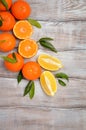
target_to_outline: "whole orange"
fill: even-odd
[[[6,68],[11,71],[13,72],[17,72],[21,70],[24,64],[24,60],[19,54],[15,52],[15,54],[17,61],[16,63],[11,63],[7,61],[4,62]],[[13,58],[12,53],[10,53],[10,55],[9,53],[7,57],[12,58]]]
[[[22,71],[23,76],[28,80],[35,80],[39,78],[41,74],[41,69],[40,65],[36,62],[32,61],[30,61],[25,64],[24,65]]]
[[[9,10],[12,4],[12,0],[5,0],[7,4],[7,9]],[[1,1],[0,2],[0,11],[6,11],[6,7],[3,5]]]
[[[19,0],[15,2],[14,3],[11,8],[12,13],[15,17],[15,18],[19,20],[24,19],[25,19],[30,15],[31,11],[31,9],[29,3],[25,2],[27,1],[21,0]]]
[[[4,32],[0,34],[0,51],[5,52],[7,52],[13,50],[16,45],[16,41],[15,37],[11,34],[7,32]]]
[[[2,25],[0,25],[0,30],[3,31],[7,31],[12,30],[16,22],[14,16],[13,17],[11,13],[7,11],[2,11],[4,12],[0,12],[0,21],[2,21]]]

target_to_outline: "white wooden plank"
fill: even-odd
[[[34,57],[30,59],[25,60],[25,62],[30,60],[35,61],[36,61],[39,55],[43,53],[49,54],[60,59],[62,62],[64,66],[60,71],[62,71],[68,74],[70,78],[71,77],[80,78],[84,78],[85,80],[86,76],[86,52],[85,50],[71,51],[66,51],[55,53],[52,52],[52,55],[50,51],[46,51],[41,49],[37,52],[39,53]],[[18,74],[19,73],[14,73],[7,70],[6,69],[4,66],[3,60],[1,58],[0,61],[0,76],[3,77],[14,77],[16,78]],[[3,54],[2,52],[1,54]],[[54,73],[56,73],[55,71]]]
[[[0,111],[0,129],[3,130],[34,130],[34,129],[37,130],[55,130],[82,130],[80,129],[85,130],[86,128],[86,110],[84,109],[61,109],[45,108],[41,107],[37,108],[32,107],[24,108],[19,108],[15,107],[17,108],[1,108]]]
[[[86,108],[86,80],[74,79],[70,79],[70,81],[67,85],[67,87],[62,87],[58,85],[58,91],[57,92],[54,97],[50,97],[45,94],[42,90],[41,85],[40,87],[40,83],[37,79],[37,81],[35,81],[35,88],[36,90],[34,98],[31,100],[30,100],[28,95],[24,97],[23,98],[24,89],[28,81],[23,80],[19,85],[15,79],[1,78],[0,79],[0,107],[21,107],[36,106],[45,107],[62,108]],[[56,83],[58,84],[58,82]]]

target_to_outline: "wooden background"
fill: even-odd
[[[86,130],[86,0],[27,0],[30,4],[32,8],[32,12],[31,17],[39,21],[42,25],[42,29],[36,29],[34,26],[34,33],[32,37],[36,40],[42,37],[46,36],[53,37],[54,39],[53,43],[59,52],[56,54],[45,49],[41,47],[40,48],[37,55],[30,60],[35,60],[38,55],[45,52],[61,59],[64,65],[64,69],[60,70],[68,74],[70,78],[70,82],[68,83],[66,88],[64,87],[58,86],[58,91],[54,97],[50,97],[46,96],[42,90],[40,85],[38,81],[39,80],[35,81],[36,91],[34,99],[30,100],[28,96],[24,97],[22,95],[27,81],[23,80],[18,86],[18,84],[16,79],[17,73],[12,73],[6,70],[3,65],[3,61],[4,60],[0,59],[0,130],[56,130]],[[7,55],[5,54],[0,52],[0,54]]]

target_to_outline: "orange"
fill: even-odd
[[[6,11],[2,12],[0,12],[0,21],[2,21],[2,25],[0,26],[0,30],[3,31],[7,31],[12,30],[15,24],[15,19],[10,12]]]
[[[9,10],[12,4],[12,0],[5,0],[7,4],[7,9]],[[6,7],[0,2],[0,11],[6,11]]]
[[[31,61],[29,62],[28,62],[23,66],[22,73],[24,77],[28,80],[35,80],[39,78],[41,74],[41,67],[40,66],[37,62]]]
[[[16,45],[16,41],[15,37],[11,34],[7,32],[3,32],[5,33],[1,33],[0,36],[0,51],[5,52],[13,50]]]
[[[25,40],[20,41],[18,49],[19,54],[24,57],[26,58],[30,58],[34,56],[35,55],[36,55],[38,48],[38,47],[37,43],[33,40],[29,39],[25,39]]]
[[[25,2],[27,1],[21,0],[17,0],[19,1],[14,2],[14,4],[13,4],[11,9],[12,13],[15,17],[16,19],[20,20],[25,19],[30,15],[31,11],[31,9],[29,3]]]
[[[51,72],[47,71],[45,71],[41,74],[40,79],[41,86],[45,93],[50,96],[54,96],[55,92],[56,94],[57,89],[57,85],[56,80],[54,76]]]
[[[16,37],[20,39],[24,39],[28,38],[32,35],[33,31],[32,25],[26,20],[21,20],[17,22],[16,22],[15,26],[14,24],[13,32]]]
[[[38,63],[41,64],[39,65],[45,69],[52,71],[54,71],[58,70],[63,67],[62,62],[57,58],[47,54],[43,54],[39,55],[38,59]]]
[[[16,57],[17,61],[16,63],[11,63],[7,61],[4,62],[6,68],[9,70],[13,72],[17,72],[21,70],[24,64],[24,58],[23,60],[22,56],[15,52]],[[9,58],[13,58],[12,53],[8,54],[8,56]]]

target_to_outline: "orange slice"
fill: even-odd
[[[45,71],[41,74],[40,79],[40,81],[42,88],[46,94],[50,96],[54,96],[55,92],[56,94],[57,89],[57,85],[56,80],[54,76],[51,72],[47,71]]]
[[[59,59],[47,54],[41,54],[38,58],[38,62],[42,68],[43,67],[45,69],[49,70],[54,71],[58,70],[63,67],[63,66],[60,60]]]
[[[16,22],[15,26],[14,24],[13,32],[16,37],[20,39],[26,39],[30,37],[32,35],[33,31],[32,25],[26,20],[21,20],[17,22]]]
[[[37,43],[33,40],[29,39],[25,39],[25,40],[20,41],[18,49],[19,54],[25,58],[31,58],[32,57],[37,53],[38,47]]]

